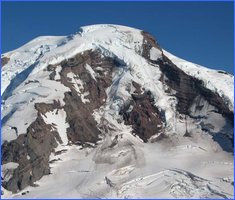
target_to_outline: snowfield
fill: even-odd
[[[78,146],[63,147],[67,152],[59,156],[53,157],[53,159],[61,159],[56,163],[51,164],[52,170],[52,174],[44,177],[36,183],[39,187],[27,187],[18,194],[5,193],[4,198],[91,198],[189,198],[233,198],[233,187],[231,183],[233,179],[233,156],[223,152],[217,144],[212,142],[207,135],[197,135],[198,138],[188,139],[183,138],[176,135],[170,140],[163,141],[159,143],[144,143],[137,138],[131,135],[128,130],[117,134],[121,139],[116,147],[112,149],[108,147],[112,138],[105,138],[105,141],[96,148],[87,148],[83,149]],[[27,193],[22,197],[21,192]],[[200,146],[197,145],[200,141]]]
[[[189,131],[195,133],[190,137],[183,137],[186,130],[185,122],[176,110],[177,99],[166,94],[167,85],[163,84],[160,79],[162,73],[160,69],[149,62],[141,56],[143,40],[140,30],[122,26],[112,25],[94,25],[81,28],[81,31],[74,35],[57,37],[51,36],[40,37],[11,52],[5,53],[4,57],[10,58],[9,62],[2,67],[1,93],[2,97],[2,143],[16,139],[21,134],[25,134],[28,126],[37,118],[37,112],[34,106],[35,103],[52,103],[54,99],[64,105],[64,93],[71,90],[60,82],[60,76],[61,66],[56,69],[55,80],[49,80],[49,72],[45,70],[48,65],[58,64],[62,61],[86,50],[99,50],[103,56],[119,59],[122,63],[112,75],[112,85],[106,89],[107,99],[101,107],[92,113],[98,127],[105,122],[110,129],[109,134],[102,134],[97,145],[92,144],[88,147],[69,144],[66,131],[69,125],[66,121],[66,113],[63,108],[48,112],[42,116],[44,121],[58,131],[62,141],[56,149],[64,152],[58,155],[51,154],[50,159],[51,174],[44,176],[35,183],[35,187],[29,186],[15,194],[2,188],[3,193],[2,198],[142,198],[234,198],[234,167],[233,154],[226,151],[213,139],[212,135],[198,129],[201,124],[215,124],[214,133],[231,129],[221,114],[212,112],[215,108],[202,99],[200,103],[207,104],[206,109],[196,112],[195,103],[191,108],[192,116],[207,116],[200,121],[193,118],[188,118],[186,123]],[[146,144],[137,136],[132,135],[132,127],[124,124],[119,112],[124,103],[129,101],[133,92],[132,80],[140,85],[142,92],[150,91],[154,99],[154,105],[161,110],[165,110],[166,124],[166,138],[159,140],[160,135],[153,135]],[[203,81],[204,86],[222,97],[232,112],[234,108],[234,76],[206,68],[181,59],[164,50],[154,48],[150,49],[150,60],[162,59],[163,54],[187,74]],[[89,102],[89,92],[83,92],[83,82],[78,76],[71,72],[67,76],[80,97],[85,107]],[[7,163],[2,166],[2,175],[9,180],[14,169],[18,167],[19,163]],[[86,69],[91,75],[92,79],[96,81],[98,74],[87,64]]]

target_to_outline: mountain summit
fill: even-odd
[[[162,49],[153,36],[147,32],[123,26],[103,24],[82,27],[80,32],[69,36],[49,36],[39,37],[15,50],[2,55],[2,83],[1,87],[2,101],[2,193],[5,198],[197,198],[233,198],[233,163],[234,77],[226,72],[209,69],[179,58]]]

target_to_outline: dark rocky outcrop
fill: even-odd
[[[83,83],[83,88],[84,88],[82,92],[89,92],[88,98],[90,102],[86,103],[86,107],[91,111],[92,110],[100,107],[104,102],[106,98],[106,94],[105,89],[112,84],[112,71],[120,64],[115,60],[108,57],[103,57],[99,51],[92,51],[91,50],[83,52],[83,54],[78,54],[74,57],[61,63],[62,68],[61,75],[61,80],[62,84],[63,84],[71,89],[72,94],[76,95],[81,98],[77,93],[77,91],[73,88],[73,84],[71,84],[69,79],[66,75],[70,72],[79,77],[79,78]],[[95,81],[89,71],[86,69],[86,65],[89,65],[94,71],[96,75]],[[99,68],[102,67],[102,70]]]
[[[100,132],[96,126],[96,123],[92,115],[92,111],[86,106],[83,103],[79,97],[76,93],[70,92],[72,93],[65,93],[65,99],[64,97],[65,104],[64,108],[67,115],[66,120],[69,124],[69,129],[68,127],[67,132],[68,140],[72,142],[73,143],[77,143],[75,142],[80,141],[83,145],[83,143],[88,142],[96,143],[98,139],[98,134],[99,136]]]
[[[1,60],[1,65],[2,67],[8,63],[10,59],[11,58],[6,57],[2,57]]]
[[[189,109],[193,102],[196,97],[201,96],[209,102],[209,103],[217,108],[219,113],[220,113],[224,116],[229,119],[232,124],[233,122],[233,118],[234,118],[233,114],[234,113],[229,110],[228,105],[226,105],[224,100],[216,93],[208,89],[204,86],[202,81],[188,75],[171,62],[164,54],[162,59],[155,62],[159,65],[159,66],[162,72],[165,76],[166,78],[164,81],[170,88],[176,91],[175,95],[178,99],[177,110],[179,113],[189,115]]]
[[[62,107],[59,100],[58,101],[54,100],[53,99],[53,103],[49,104],[43,103],[37,103],[35,104],[35,108],[40,114],[45,115],[47,112],[51,112],[55,110],[56,108],[57,110],[62,108]]]
[[[92,115],[93,111],[103,105],[107,97],[105,90],[108,87],[112,84],[112,72],[119,64],[116,60],[106,57],[102,57],[100,51],[86,51],[82,54],[78,54],[74,57],[62,62],[61,80],[62,84],[63,84],[71,89],[71,92],[66,92],[64,100],[65,104],[64,108],[66,112],[67,116],[66,120],[69,124],[69,127],[67,131],[68,138],[72,143],[76,143],[79,141],[82,145],[88,142],[96,143],[97,142],[100,131],[97,127],[93,116]],[[82,93],[87,92],[88,94],[87,99],[89,99],[89,102],[83,103],[81,97],[74,88],[67,75],[67,74],[71,72],[76,76],[78,76],[83,83],[83,89]],[[94,80],[94,78],[86,68],[86,64],[90,66],[96,75]],[[97,67],[102,67],[102,70],[101,70]]]
[[[135,93],[132,94],[133,101],[129,104],[123,107],[120,112],[119,114],[123,116],[123,119],[126,125],[132,125],[133,131],[133,133],[137,135],[145,142],[147,142],[150,137],[154,135],[163,131],[163,125],[164,121],[163,116],[158,109],[154,106],[154,102],[150,92],[143,92],[145,93],[141,94],[140,86],[137,83],[133,82],[134,87],[136,88]],[[129,108],[132,107],[131,109]]]
[[[155,61],[150,59],[150,52],[149,52],[152,47],[155,47],[161,50],[161,49],[153,37],[149,34],[142,32],[143,37],[144,35],[143,44],[143,55],[149,62],[154,64],[159,67],[162,72],[162,74],[159,80],[164,84],[166,84],[169,88],[165,92],[176,97],[178,101],[177,102],[176,108],[179,113],[192,117],[190,112],[190,108],[194,102],[195,103],[197,99],[205,99],[208,103],[216,108],[214,111],[222,114],[232,127],[234,126],[234,113],[229,109],[229,105],[225,97],[221,97],[217,92],[213,92],[205,87],[202,81],[185,73],[184,71],[179,68],[169,59],[163,54],[161,58]],[[212,135],[214,140],[226,151],[233,152],[233,140],[234,136],[230,129],[229,133],[225,134],[221,132],[216,133],[211,133],[202,126],[201,129],[207,132]],[[206,105],[196,105],[196,110],[202,110]],[[186,130],[185,136],[189,136]]]
[[[213,92],[205,87],[202,81],[194,77],[187,75],[184,71],[179,68],[169,59],[162,53],[162,58],[155,61],[150,60],[149,56],[149,52],[152,47],[155,47],[162,51],[161,48],[154,38],[154,37],[149,34],[145,32],[141,32],[144,38],[143,41],[143,56],[150,62],[158,65],[163,74],[160,79],[163,83],[168,85],[172,89],[176,92],[175,96],[178,98],[177,110],[179,113],[189,115],[189,109],[193,102],[196,97],[201,96],[206,99],[209,103],[217,108],[219,113],[220,113],[224,116],[229,119],[233,125],[234,113],[229,110],[228,105],[226,105],[226,101],[220,96],[215,92]]]
[[[43,119],[41,115],[50,110],[59,106],[55,103],[56,104],[42,104],[36,104],[35,107],[38,111],[38,115],[36,120],[27,128],[27,133],[19,135],[17,139],[9,142],[5,142],[2,146],[2,164],[10,162],[15,162],[19,164],[18,168],[14,172],[12,178],[8,181],[2,183],[5,188],[13,192],[24,189],[27,185],[34,185],[33,183],[38,180],[44,175],[50,174],[49,163],[49,157],[51,153],[57,145],[57,141],[61,141],[59,134],[55,131],[52,131],[51,125],[46,124]]]
[[[152,47],[154,47],[158,49],[162,52],[162,50],[160,46],[156,41],[154,37],[149,33],[144,31],[141,32],[141,33],[143,36],[142,52],[142,56],[147,59],[150,60],[150,51]]]

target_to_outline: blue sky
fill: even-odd
[[[9,51],[19,47],[30,40],[38,36],[45,35],[68,35],[77,32],[80,26],[93,24],[108,23],[125,25],[142,29],[149,32],[155,36],[162,47],[172,53],[182,58],[211,68],[220,69],[233,73],[234,55],[234,15],[233,2],[85,2],[2,2],[2,52]]]

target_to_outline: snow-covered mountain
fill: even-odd
[[[15,50],[2,55],[2,78],[1,83],[2,105],[2,198],[147,198],[233,198],[233,152],[234,78],[231,74],[206,68],[181,59],[162,49],[153,36],[144,31],[117,25],[94,25],[81,28],[81,31],[73,35],[57,37],[51,36],[39,37]]]

